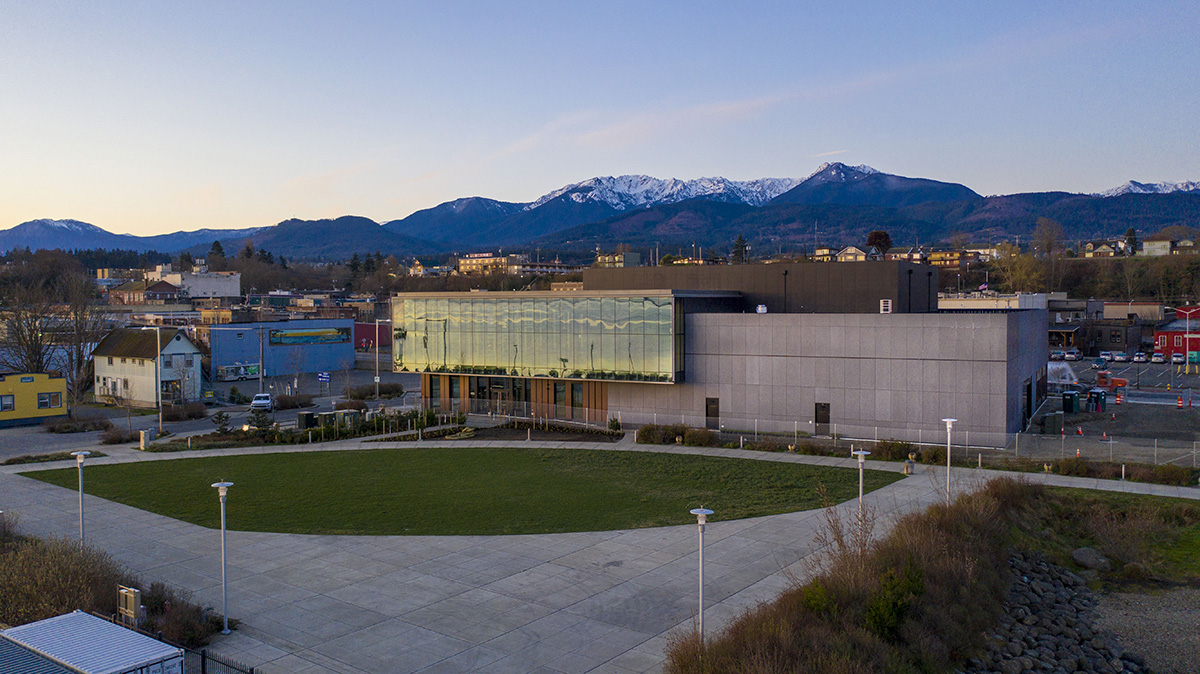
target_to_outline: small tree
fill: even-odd
[[[222,411],[220,411],[213,415],[210,420],[216,427],[216,432],[223,435],[230,433],[229,421],[230,423],[230,415]]]
[[[264,436],[276,424],[267,412],[261,409],[254,409],[248,417],[248,424],[255,429],[258,434]]]
[[[888,232],[881,230],[876,230],[868,233],[866,244],[869,247],[874,247],[882,254],[886,254],[892,246],[892,241]]]
[[[732,246],[731,253],[731,260],[733,264],[745,264],[748,258],[749,244],[740,233]]]
[[[223,247],[219,241],[214,241],[210,247],[209,256],[211,262],[213,258],[225,258],[225,253]]]
[[[1128,257],[1136,254],[1137,244],[1137,236],[1135,228],[1130,227],[1125,234],[1125,240],[1126,248],[1125,253]]]

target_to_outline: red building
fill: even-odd
[[[1176,353],[1200,352],[1200,307],[1180,307],[1175,310],[1175,319],[1155,330],[1155,351],[1169,356]]]
[[[354,345],[356,349],[373,349],[377,343],[381,348],[390,349],[391,345],[391,323],[367,323],[355,322],[354,327]],[[375,334],[378,325],[378,335]]]

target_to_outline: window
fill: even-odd
[[[1123,343],[1123,336],[1122,331],[1118,330],[1110,330],[1110,343]]]
[[[112,357],[108,357],[107,360],[107,364],[110,366],[114,365],[114,358]]]
[[[1174,338],[1174,347],[1178,347],[1182,346],[1182,336],[1180,335],[1175,335]]]
[[[127,358],[123,357],[121,359],[121,364],[127,364]]]
[[[194,365],[193,355],[190,354],[186,356],[186,367],[191,369]]]
[[[53,393],[38,393],[38,409],[60,408],[62,406],[61,395],[60,393],[55,392]]]
[[[0,395],[0,412],[14,410],[14,395]]]
[[[172,360],[172,355],[162,355],[163,368],[169,368],[173,367]]]

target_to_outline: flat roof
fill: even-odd
[[[11,628],[0,633],[4,637],[54,661],[88,674],[113,674],[128,671],[183,655],[182,650],[98,617],[77,610],[70,613]]]
[[[485,298],[510,299],[561,298],[565,299],[594,297],[599,298],[611,297],[615,298],[657,296],[668,296],[686,298],[740,298],[743,294],[738,291],[721,291],[678,289],[599,290],[581,290],[545,291],[469,291],[447,292],[409,292],[395,293],[391,296],[398,299],[412,298],[455,299]]]

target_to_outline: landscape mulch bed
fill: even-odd
[[[598,442],[605,442],[614,443],[620,441],[622,437],[605,434],[552,429],[548,430],[532,430],[497,427],[477,428],[472,441],[485,440],[520,441],[528,439],[534,441]]]

